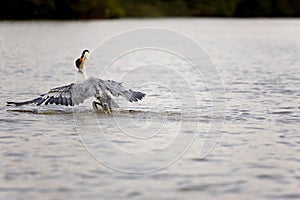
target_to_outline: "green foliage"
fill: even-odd
[[[245,1],[241,1],[240,4],[237,5],[237,11],[236,16],[246,17],[250,17],[252,16],[256,17],[263,16],[268,16],[266,17],[272,16],[272,0],[263,0],[265,1],[257,0],[243,0]]]
[[[3,1],[0,10],[0,19],[98,19],[109,18],[132,17],[153,17],[176,16],[207,16],[230,17],[300,17],[300,0],[10,0],[8,1]]]
[[[187,1],[187,4],[191,15],[194,16],[214,16],[229,17],[234,15],[238,1],[239,0],[200,0],[202,1],[194,0],[190,0],[192,1]]]

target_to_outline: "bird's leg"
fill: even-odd
[[[100,105],[102,108],[102,104],[98,102],[94,101],[93,101],[92,105],[94,110],[100,110],[97,105]]]
[[[112,109],[109,107],[107,103],[104,103],[103,105],[103,109],[105,113],[110,114],[112,113]]]
[[[103,109],[104,112],[110,114],[112,113],[112,109],[110,105],[109,104],[109,103],[103,101],[105,100],[100,97],[97,97],[97,99],[98,99],[100,103],[97,104],[100,105],[101,105]]]

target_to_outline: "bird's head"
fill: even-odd
[[[90,53],[89,50],[84,50],[82,53],[81,57],[76,60],[75,62],[76,66],[78,69],[78,73],[84,73],[82,72],[87,69],[86,68],[87,61],[89,58]]]

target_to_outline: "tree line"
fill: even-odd
[[[1,2],[1,6],[0,19],[103,19],[129,17],[181,17],[185,16],[190,17],[199,17],[203,16],[208,17],[300,17],[300,0],[9,0]]]

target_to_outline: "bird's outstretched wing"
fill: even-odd
[[[20,106],[28,104],[43,105],[54,104],[58,105],[71,106],[77,105],[81,103],[86,99],[90,97],[94,96],[95,92],[93,85],[87,84],[90,82],[86,82],[78,84],[73,83],[65,86],[57,87],[52,89],[47,93],[40,95],[41,96],[32,100],[21,102],[7,102],[8,106],[12,105],[16,106]]]
[[[28,104],[43,105],[54,104],[58,105],[71,106],[77,105],[81,103],[85,100],[91,97],[99,98],[103,101],[108,101],[112,107],[117,107],[117,105],[106,93],[107,89],[113,96],[122,96],[126,98],[126,99],[131,102],[140,100],[146,95],[141,92],[137,92],[130,90],[126,90],[120,83],[110,80],[106,81],[92,77],[82,83],[73,83],[65,86],[53,88],[47,93],[40,95],[39,97],[32,100],[20,102],[7,102],[8,107],[11,105],[20,106]]]
[[[125,99],[131,102],[141,100],[145,95],[144,93],[140,92],[132,91],[131,89],[127,90],[119,83],[115,81],[111,80],[106,80],[104,81],[102,80],[101,79],[99,83],[101,88],[105,87],[105,89],[109,91],[113,96],[121,96],[125,97]]]

